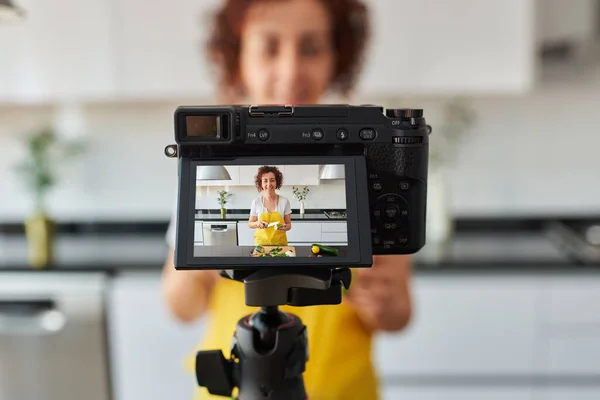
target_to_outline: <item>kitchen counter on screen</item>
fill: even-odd
[[[231,210],[226,213],[225,218],[221,217],[220,210],[197,210],[195,216],[195,221],[222,221],[227,222],[248,221],[250,217],[250,210]],[[309,210],[305,213],[301,214],[296,210],[292,210],[291,217],[292,221],[346,221],[346,218],[328,218],[321,210]]]

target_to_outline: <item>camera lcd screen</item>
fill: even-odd
[[[370,228],[364,162],[353,157],[341,157],[330,159],[307,158],[301,159],[287,158],[271,159],[247,158],[223,161],[190,161],[190,188],[188,199],[180,198],[179,227],[178,231],[179,267],[198,269],[233,269],[265,265],[333,266],[366,265],[365,256],[370,257]],[[186,255],[186,262],[181,258],[182,253]]]

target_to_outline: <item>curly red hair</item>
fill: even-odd
[[[321,0],[329,12],[333,25],[332,41],[337,55],[331,89],[345,95],[351,91],[355,84],[361,69],[364,52],[370,31],[369,18],[367,7],[359,0]],[[257,1],[273,1],[271,0],[225,0],[223,5],[217,10],[212,19],[212,29],[206,45],[206,49],[209,59],[217,68],[222,89],[234,89],[238,85],[239,69],[239,57],[243,22],[248,8]]]
[[[262,177],[263,175],[271,172],[274,173],[276,181],[276,189],[280,189],[283,183],[283,175],[281,171],[277,167],[273,166],[263,166],[258,169],[257,175],[255,177],[255,186],[260,193],[262,190]]]

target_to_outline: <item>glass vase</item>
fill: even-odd
[[[453,232],[453,222],[452,203],[450,175],[446,169],[441,167],[434,167],[429,170],[428,175],[427,204],[426,227],[426,242],[422,256],[429,262],[443,262],[445,257],[448,253],[452,238]]]

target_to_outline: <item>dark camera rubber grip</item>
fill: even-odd
[[[387,144],[370,144],[367,148],[366,162],[369,170],[388,171],[393,172],[397,175],[420,180],[426,180],[427,168],[428,164],[425,156],[427,153],[425,145],[418,147],[394,147]]]

